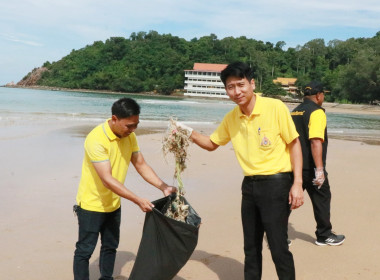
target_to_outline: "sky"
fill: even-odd
[[[153,30],[161,34],[170,34],[189,40],[215,34],[218,39],[243,36],[261,41],[275,43],[283,40],[286,44],[284,48],[301,46],[313,39],[324,39],[326,44],[332,39],[345,40],[352,38],[371,38],[380,30],[380,0],[286,0],[190,0],[186,1],[180,0],[73,0],[52,1],[44,0],[2,0],[0,4],[0,85],[19,81],[32,70],[43,65],[46,61],[54,62],[69,54],[73,50],[80,49],[97,41],[104,41],[115,36],[129,38],[132,32],[148,32]]]

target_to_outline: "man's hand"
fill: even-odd
[[[312,182],[314,183],[312,184],[318,187],[319,190],[321,188],[325,180],[324,169],[322,168],[315,168],[315,177]]]
[[[187,132],[188,137],[190,137],[191,133],[192,135],[193,130],[192,128],[182,123],[177,121],[176,124],[177,127],[181,128]]]
[[[302,187],[302,184],[293,184],[293,185],[290,190],[289,195],[289,204],[291,204],[291,210],[296,209],[303,205],[304,203],[304,195]]]
[[[143,212],[148,212],[152,211],[152,209],[154,206],[150,201],[144,198],[138,198],[136,202],[136,203],[140,208]]]
[[[163,189],[162,187],[162,191],[165,196],[167,196],[173,193],[177,192],[177,188],[173,186],[170,186],[166,185]]]

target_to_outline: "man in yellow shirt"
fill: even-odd
[[[89,260],[96,246],[99,234],[101,238],[101,244],[99,266],[102,279],[112,279],[117,247],[119,243],[121,214],[120,203],[120,197],[127,199],[138,205],[143,212],[151,211],[154,206],[149,200],[139,197],[123,185],[127,174],[129,164],[131,161],[137,171],[147,182],[161,190],[166,196],[176,191],[175,187],[169,186],[161,180],[146,162],[139,148],[135,133],[139,122],[140,107],[135,100],[128,98],[121,98],[112,105],[112,117],[92,130],[86,138],[84,146],[85,152],[82,167],[82,174],[76,199],[78,204],[73,206],[78,218],[79,232],[75,250],[73,267],[75,280],[89,280]]]
[[[242,198],[241,213],[243,226],[245,259],[244,274],[246,280],[257,280],[262,278],[262,249],[263,237],[265,232],[279,279],[284,279],[295,280],[295,268],[292,254],[289,250],[287,241],[288,217],[291,210],[300,207],[303,203],[302,176],[302,155],[298,135],[288,109],[281,101],[260,96],[254,93],[255,83],[252,70],[246,63],[237,62],[228,65],[221,73],[221,78],[224,84],[228,97],[238,105],[225,116],[218,128],[209,136],[202,135],[191,128],[181,123],[176,124],[188,130],[192,141],[204,149],[211,151],[232,141],[236,156],[245,176],[242,185]]]
[[[298,106],[291,113],[300,137],[303,157],[303,189],[306,189],[312,202],[314,214],[317,225],[315,234],[317,238],[315,244],[321,246],[330,245],[334,246],[341,245],[345,239],[345,235],[338,235],[332,232],[332,227],[330,219],[331,192],[326,170],[325,171],[328,141],[327,132],[327,124],[325,110],[321,107],[324,101],[324,95],[323,86],[320,82],[312,81],[304,88],[304,101]]]

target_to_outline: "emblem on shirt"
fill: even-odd
[[[271,141],[264,135],[264,136],[261,141],[261,146],[270,146],[271,145]]]

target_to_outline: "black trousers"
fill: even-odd
[[[275,265],[277,274],[280,280],[295,280],[295,272],[293,256],[288,247],[287,241],[288,219],[290,212],[290,206],[288,202],[289,192],[293,182],[293,177],[291,173],[280,173],[275,175],[263,176],[246,176],[243,181],[242,186],[242,199],[241,210],[244,238],[244,245],[245,259],[244,270],[245,280],[259,280],[262,276],[262,252],[264,231],[266,234],[273,261]]]
[[[307,191],[312,203],[314,215],[315,220],[317,225],[315,232],[317,239],[325,239],[331,235],[332,226],[330,220],[331,198],[331,192],[329,183],[327,173],[325,173],[325,181],[320,189],[313,185],[312,181],[315,176],[314,171],[303,170],[303,189]]]
[[[119,242],[120,232],[121,210],[120,208],[114,212],[104,213],[85,210],[77,206],[75,211],[78,217],[79,231],[78,241],[76,244],[76,249],[74,255],[73,271],[74,271],[74,280],[89,280],[89,260],[96,246],[99,234],[101,238],[101,243],[99,263],[99,267],[101,276],[100,280],[110,280],[114,278],[112,277],[116,256],[116,252]]]

